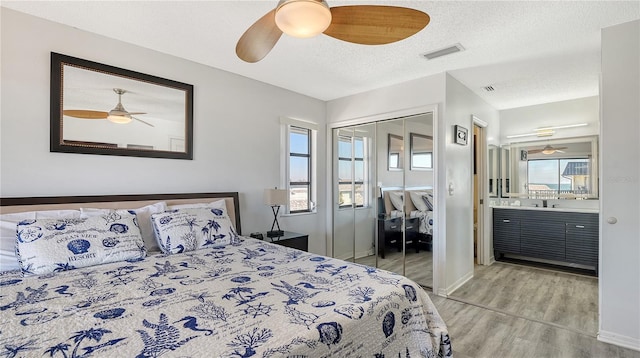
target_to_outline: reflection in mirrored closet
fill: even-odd
[[[433,117],[431,113],[333,129],[333,256],[342,259],[402,274],[425,286],[432,286],[433,180],[434,147],[433,142]]]

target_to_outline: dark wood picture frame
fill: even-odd
[[[468,129],[464,127],[459,125],[455,125],[454,128],[454,141],[456,144],[463,145],[467,145],[468,141]]]
[[[51,51],[50,104],[50,152],[57,152],[141,157],[179,159],[193,160],[193,85],[95,62],[57,53]],[[147,84],[160,86],[184,92],[184,135],[185,140],[184,151],[178,151],[151,149],[144,149],[140,146],[135,149],[123,147],[115,147],[111,144],[97,141],[75,140],[64,140],[63,136],[64,82],[64,66],[69,66],[80,69],[140,82]],[[118,97],[112,93],[115,105]],[[103,110],[108,111],[110,107]]]

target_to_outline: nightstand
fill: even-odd
[[[298,249],[304,251],[308,251],[308,234],[304,234],[286,231],[285,230],[283,236],[268,238],[264,233],[264,241],[292,248]]]
[[[383,260],[385,257],[385,251],[388,246],[392,246],[397,248],[398,252],[402,252],[402,217],[394,217],[384,216],[378,218],[378,251]],[[419,218],[407,218],[406,221],[405,245],[412,244],[418,253],[417,237],[419,233]]]

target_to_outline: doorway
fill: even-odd
[[[490,248],[486,233],[485,216],[485,206],[488,184],[488,162],[487,157],[488,149],[486,137],[486,129],[487,123],[472,115],[473,121],[472,149],[473,151],[472,161],[473,223],[473,259],[474,265],[478,265],[489,264]]]

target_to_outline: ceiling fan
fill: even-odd
[[[115,88],[113,90],[118,96],[118,103],[115,108],[108,112],[88,110],[63,110],[63,114],[72,117],[84,119],[106,119],[112,122],[120,124],[125,124],[129,123],[133,120],[136,120],[149,126],[154,127],[154,125],[138,118],[132,116],[135,115],[147,114],[144,112],[129,112],[125,110],[121,102],[121,96],[127,92],[125,89]]]
[[[315,36],[322,33],[340,40],[357,44],[372,45],[386,44],[402,40],[422,30],[430,21],[429,15],[421,11],[404,7],[371,5],[357,5],[329,7],[325,0],[280,0],[276,7],[258,20],[246,30],[239,40],[236,46],[236,55],[244,61],[252,63],[258,62],[266,56],[276,44],[283,32],[291,36],[304,38]]]
[[[547,155],[553,154],[557,152],[564,153],[562,150],[568,148],[566,147],[554,147],[550,145],[546,145],[544,148],[540,149],[536,149],[528,150],[527,153],[530,154],[534,154],[541,153]]]

